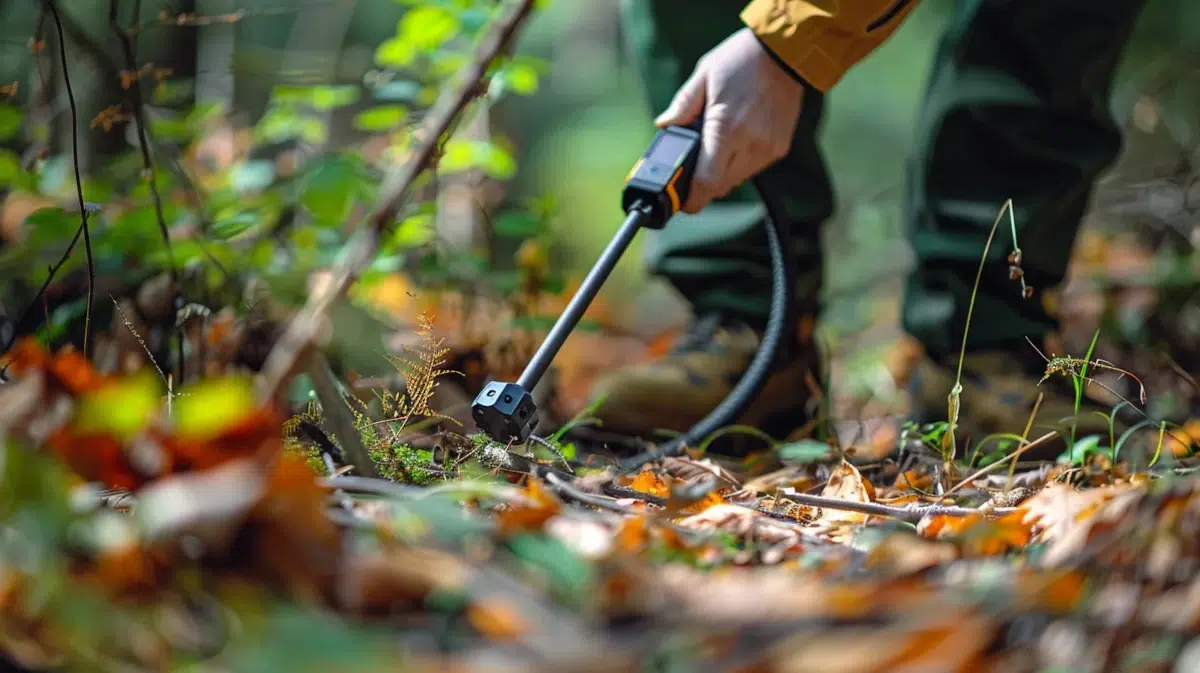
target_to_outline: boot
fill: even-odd
[[[685,432],[715,408],[737,384],[762,340],[759,332],[745,323],[712,312],[695,320],[667,355],[654,362],[619,369],[598,380],[592,399],[604,398],[595,415],[601,422],[601,432],[635,436],[660,441],[669,434]],[[757,398],[735,423],[756,428],[780,440],[815,416],[814,382],[819,386],[818,361],[812,339],[811,320],[801,321],[799,339],[785,340],[771,374]],[[730,433],[713,442],[708,448],[717,453],[740,454],[765,446],[765,442],[744,434]]]

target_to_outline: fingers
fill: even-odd
[[[677,92],[666,110],[655,119],[655,125],[659,128],[674,125],[687,125],[693,122],[704,109],[707,91],[705,74],[699,68],[683,85]]]
[[[733,142],[731,126],[728,121],[728,107],[723,104],[709,105],[705,112],[704,124],[701,133],[701,146],[688,200],[682,209],[685,213],[696,213],[714,199],[723,196],[730,190],[725,185],[728,172],[737,145]]]

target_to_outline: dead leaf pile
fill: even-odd
[[[670,457],[627,475],[596,465],[576,477],[517,453],[498,470],[419,487],[351,476],[322,477],[284,443],[282,414],[254,403],[246,381],[212,377],[166,397],[153,376],[100,374],[78,353],[47,351],[27,340],[8,356],[12,382],[0,387],[0,426],[7,441],[0,462],[0,661],[27,671],[104,664],[130,671],[166,671],[183,658],[222,670],[378,669],[635,671],[655,662],[732,671],[919,671],[1169,670],[1193,651],[1200,628],[1200,481],[1185,469],[1126,477],[1055,468],[1020,482],[980,476],[947,496],[946,474],[923,464],[857,467],[842,459],[751,476],[710,458]]]

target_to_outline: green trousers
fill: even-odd
[[[956,352],[961,342],[969,300],[988,233],[1004,201],[1013,199],[1025,278],[1037,294],[1024,300],[1018,284],[1010,280],[1007,259],[1012,240],[1006,229],[998,232],[981,279],[968,344],[970,350],[1016,347],[1057,327],[1043,308],[1039,293],[1062,282],[1079,225],[1097,176],[1116,159],[1123,139],[1109,108],[1111,79],[1144,1],[1100,2],[1093,0],[960,0],[940,41],[917,124],[915,148],[907,162],[904,215],[907,234],[918,263],[905,281],[903,325],[935,358]],[[760,324],[766,321],[770,272],[758,198],[748,184],[694,216],[682,215],[647,245],[650,272],[668,279],[700,313],[717,310]],[[622,28],[653,111],[662,111],[693,69],[697,59],[739,27],[743,0],[624,0]],[[818,228],[833,212],[833,191],[816,139],[822,111],[821,95],[808,92],[789,154],[763,173],[764,181],[786,201],[799,273],[798,310],[817,311],[822,264]]]

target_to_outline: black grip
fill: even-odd
[[[666,222],[681,209],[688,197],[701,145],[701,134],[695,127],[700,120],[696,120],[691,126],[672,126],[659,130],[648,148],[629,175],[622,196],[622,205],[627,213],[637,207],[645,212],[644,226],[655,229],[664,227]]]

